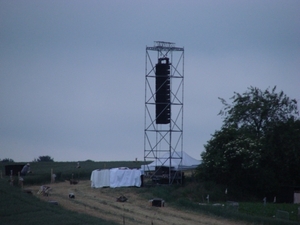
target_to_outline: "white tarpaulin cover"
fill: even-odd
[[[294,204],[299,204],[300,202],[300,193],[295,192],[294,195]],[[298,216],[299,214],[300,212],[298,212]],[[297,209],[300,210],[300,208]]]
[[[140,187],[141,185],[141,171],[137,169],[119,168],[112,168],[114,169],[96,170],[92,171],[91,178],[91,187],[95,188],[108,187],[114,188],[119,187],[128,187],[133,186]]]
[[[184,152],[172,152],[171,159],[171,167],[173,167],[175,171],[176,170],[184,170],[193,169],[197,167],[197,166],[201,164],[201,161],[196,159],[195,159]],[[154,171],[156,166],[163,166],[161,165],[168,167],[170,166],[170,155],[171,154],[167,153],[157,159],[153,162],[147,165],[142,165],[141,169],[145,171]],[[181,153],[182,155],[182,161],[181,158]],[[181,164],[180,162],[181,160]]]
[[[110,185],[110,170],[108,169],[105,169],[101,170],[96,170],[92,171],[91,178],[91,187],[96,188],[109,187]]]

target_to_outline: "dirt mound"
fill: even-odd
[[[167,201],[163,207],[153,207],[151,203],[138,196],[136,187],[128,188],[103,188],[97,189],[91,188],[89,181],[80,181],[77,185],[72,185],[68,182],[50,184],[46,186],[52,187],[48,196],[38,192],[41,186],[29,187],[33,190],[33,194],[45,201],[57,202],[60,205],[66,208],[77,212],[84,213],[107,220],[116,222],[120,224],[133,225],[149,224],[158,225],[164,225],[168,224],[175,225],[192,225],[196,224],[217,225],[234,225],[241,224],[241,222],[235,222],[220,218],[216,218],[183,210],[179,210],[168,206]],[[125,196],[127,201],[116,201],[119,196]]]

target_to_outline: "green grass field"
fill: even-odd
[[[158,196],[166,200],[168,204],[181,209],[208,214],[235,220],[248,222],[250,224],[290,225],[295,224],[300,224],[298,216],[298,209],[300,205],[292,204],[278,204],[268,203],[265,205],[261,202],[239,202],[239,209],[227,207],[225,202],[221,202],[221,206],[214,206],[212,202],[207,205],[199,205],[199,199],[203,196],[204,192],[195,188],[196,184],[192,179],[188,179],[184,186],[175,185],[168,186],[152,186],[145,188],[138,189],[140,195],[147,199],[151,196]],[[12,163],[0,163],[0,168],[3,177],[0,180],[0,224],[10,225],[15,224],[98,224],[109,224],[113,225],[114,223],[89,216],[76,213],[64,209],[58,205],[44,203],[30,194],[23,192],[19,185],[11,186],[9,183],[9,176],[4,176],[5,166]],[[85,161],[80,163],[81,168],[76,168],[78,162],[39,162],[31,163],[31,170],[34,172],[25,177],[25,185],[49,184],[51,179],[50,175],[52,170],[57,176],[56,182],[63,181],[71,178],[83,180],[90,179],[91,172],[96,169],[105,169],[119,167],[139,168],[145,162],[101,162]],[[278,220],[278,210],[284,212]],[[288,212],[288,219],[286,216]]]
[[[159,186],[147,189],[140,189],[141,193],[147,198],[150,198],[150,196],[158,196],[162,198],[167,201],[169,205],[181,209],[213,215],[218,217],[222,217],[238,221],[243,221],[252,224],[275,225],[293,225],[300,224],[300,221],[298,217],[298,209],[300,206],[299,204],[278,204],[268,203],[265,205],[261,202],[239,202],[239,207],[234,207],[228,206],[227,202],[218,201],[220,202],[212,202],[204,204],[200,204],[189,199],[190,191],[189,184],[187,184],[183,187],[175,186]],[[277,215],[277,210],[283,211],[288,213],[289,218],[287,219],[280,215]],[[276,217],[280,216],[280,218]]]
[[[84,224],[97,225],[112,225],[116,224],[109,221],[105,221],[98,218],[93,217],[82,214],[75,213],[64,209],[58,205],[48,203],[48,204],[42,201],[30,194],[23,192],[20,187],[14,186],[10,186],[6,179],[0,179],[0,225],[17,225],[32,224],[54,225],[52,224],[61,225],[80,225]]]

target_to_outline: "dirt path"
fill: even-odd
[[[196,225],[200,224],[213,225],[240,225],[243,223],[231,221],[221,218],[217,218],[180,210],[170,207],[165,202],[165,207],[154,207],[146,200],[138,196],[137,192],[137,188],[107,188],[95,189],[90,187],[90,181],[81,181],[76,185],[72,185],[68,182],[49,184],[52,190],[49,197],[37,194],[40,186],[29,187],[36,196],[46,201],[56,201],[60,205],[70,210],[88,214],[97,217],[107,220],[116,222],[120,224],[133,225],[149,224],[158,225]],[[116,198],[122,195],[122,194],[129,199],[125,203],[117,202]],[[74,193],[75,198],[69,198],[69,193]]]

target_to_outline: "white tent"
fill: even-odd
[[[171,157],[171,166],[170,163],[170,155],[169,153],[165,153],[165,154],[158,158],[153,162],[147,165],[143,165],[142,164],[141,169],[145,171],[154,171],[156,166],[163,166],[170,167],[170,166],[175,170],[180,170],[180,171],[184,170],[193,169],[197,167],[197,166],[201,164],[201,161],[194,158],[188,155],[187,153],[183,152],[172,152]]]

